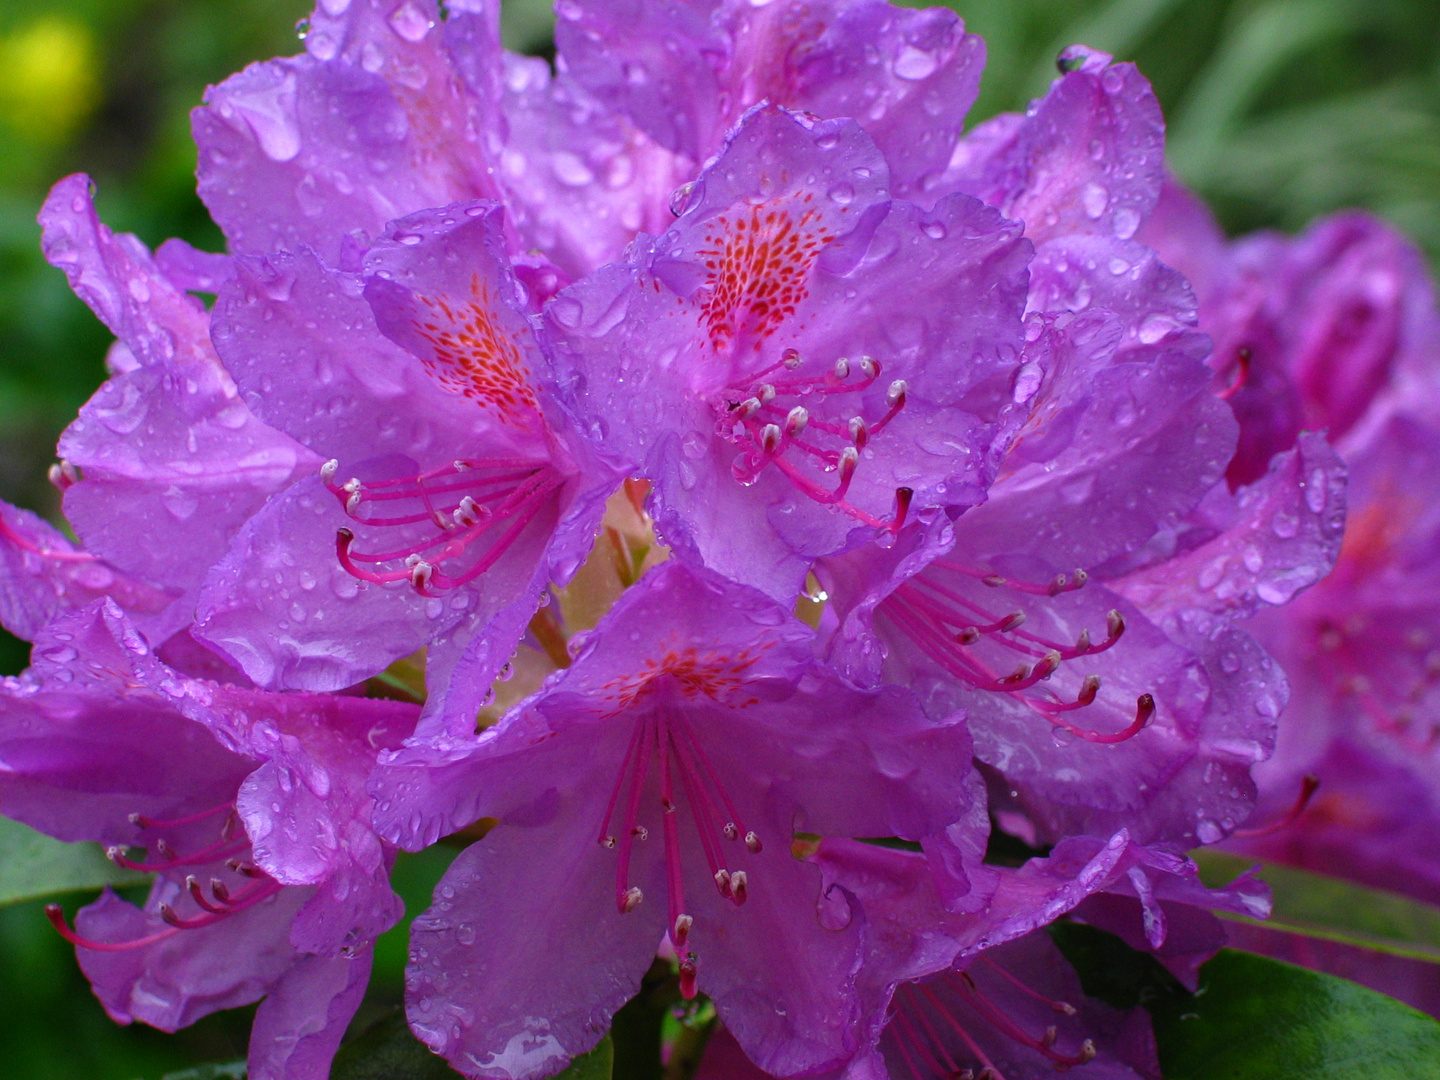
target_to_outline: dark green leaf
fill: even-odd
[[[248,1074],[247,1062],[242,1060],[232,1062],[208,1064],[169,1073],[163,1076],[160,1080],[245,1080]]]
[[[1259,875],[1273,890],[1275,905],[1271,919],[1255,925],[1348,944],[1408,958],[1440,963],[1440,909],[1394,894],[1323,875],[1276,864],[1263,864]],[[1255,862],[1251,860],[1207,849],[1191,853],[1200,866],[1202,879],[1213,887],[1227,882]],[[1254,922],[1237,916],[1227,916],[1242,922]]]
[[[1351,982],[1254,954],[1225,949],[1202,968],[1200,990],[1181,1009],[1173,997],[1152,1010],[1163,1072],[1168,1080],[1433,1080],[1440,1077],[1440,1023],[1400,1002]]]
[[[9,904],[74,891],[99,888],[105,885],[127,885],[145,883],[147,876],[122,869],[109,861],[97,843],[65,843],[44,835],[18,822],[0,816],[0,904]]]
[[[402,1011],[397,1011],[380,1020],[341,1048],[335,1057],[330,1076],[331,1080],[453,1080],[460,1075],[412,1034]],[[613,1054],[610,1040],[607,1036],[594,1050],[573,1060],[571,1064],[556,1080],[611,1080]]]
[[[1143,1004],[1151,1011],[1164,1077],[1176,1080],[1440,1080],[1440,1023],[1400,1002],[1351,982],[1251,953],[1225,949],[1201,969],[1199,991],[1189,995],[1151,956],[1133,951],[1112,935],[1081,924],[1063,923],[1051,928],[1052,935],[1075,967],[1086,992],[1122,1009]]]

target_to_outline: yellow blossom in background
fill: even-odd
[[[66,141],[86,118],[99,99],[100,84],[96,74],[97,52],[91,31],[83,23],[61,17],[46,16],[0,39],[0,119],[17,135],[39,144],[58,145]]]

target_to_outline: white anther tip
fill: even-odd
[[[834,374],[837,379],[842,380],[846,379],[850,373],[850,363],[847,357],[841,357],[836,360],[834,367]]]
[[[766,424],[761,432],[760,440],[763,450],[768,454],[774,454],[779,447],[782,437],[781,427],[775,424]]]
[[[748,851],[753,854],[761,851],[763,846],[761,840],[753,830],[748,832],[745,837],[745,845]]]
[[[787,416],[786,427],[788,434],[792,437],[797,436],[805,430],[809,420],[809,413],[805,407],[797,405],[791,409]]]
[[[640,905],[643,899],[643,891],[638,887],[632,886],[620,897],[619,909],[622,914],[628,913]]]
[[[878,375],[879,369],[878,365],[874,359],[868,355],[860,357],[859,366],[862,373],[867,379],[873,379]]]
[[[328,485],[332,482],[338,470],[339,463],[337,459],[331,459],[322,465],[320,472],[321,480]]]

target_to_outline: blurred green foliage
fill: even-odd
[[[989,65],[972,123],[1024,103],[1045,89],[1059,48],[1078,40],[1135,61],[1153,82],[1169,117],[1172,163],[1181,176],[1212,201],[1226,226],[1236,232],[1269,226],[1295,231],[1316,215],[1353,204],[1380,212],[1416,238],[1433,260],[1440,258],[1440,0],[947,0],[988,43]],[[308,9],[308,0],[0,0],[0,497],[54,516],[58,504],[44,477],[60,431],[102,378],[108,335],[40,257],[35,214],[50,183],[69,172],[88,171],[98,183],[100,211],[108,223],[155,245],[172,234],[213,250],[222,242],[195,195],[187,114],[205,87],[254,60],[299,50],[292,26]],[[61,942],[34,903],[0,908],[0,1054],[4,1075],[19,1080],[151,1080],[191,1064],[243,1057],[249,1010],[209,1018],[177,1037],[109,1024]],[[405,950],[403,925],[381,941],[374,988],[356,1023],[366,1025],[399,1003]],[[550,19],[545,0],[505,0],[505,32],[512,47],[543,54],[548,48]],[[402,857],[396,880],[412,914],[423,907],[453,848]],[[0,671],[17,671],[26,661],[23,643],[0,639]]]

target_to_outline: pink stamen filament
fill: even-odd
[[[124,848],[118,845],[107,849],[107,857],[118,866],[138,872],[153,873],[183,866],[198,865],[222,860],[245,851],[248,847],[248,842],[234,842],[228,839],[222,839],[185,856],[170,856],[165,862],[149,864],[132,861],[124,853]]]
[[[963,973],[950,979],[951,984],[977,1012],[1003,1034],[1017,1042],[1043,1055],[1060,1067],[1068,1067],[1081,1064],[1094,1058],[1093,1052],[1068,1055],[1057,1052],[1047,1039],[1039,1039],[1029,1034],[985,996],[968,976]]]
[[[1237,838],[1251,839],[1269,836],[1286,828],[1297,820],[1304,813],[1320,784],[1319,778],[1312,774],[1307,774],[1302,780],[1301,787],[1294,802],[1284,815],[1275,821],[1263,826],[1235,830],[1232,835]]]
[[[745,829],[730,798],[682,714],[663,708],[647,710],[636,723],[607,805],[598,840],[604,847],[619,847],[616,873],[616,904],[622,916],[644,900],[640,890],[629,885],[629,874],[634,838],[646,839],[646,832],[639,824],[639,808],[653,753],[658,757],[662,832],[666,874],[668,929],[673,943],[681,956],[681,987],[683,996],[694,997],[697,968],[695,954],[684,951],[694,919],[686,910],[679,830],[679,808],[675,780],[678,772],[705,857],[718,891],[738,906],[745,901],[748,887],[745,872],[728,870],[720,838],[738,839],[743,833],[747,850],[756,854],[763,848],[757,835]],[[627,794],[622,832],[618,839],[608,832],[624,790]],[[722,803],[730,815],[726,821],[719,811]]]
[[[919,985],[912,984],[912,993],[917,992],[925,997],[947,1023],[958,1035],[969,1051],[981,1063],[982,1069],[989,1069],[998,1080],[1004,1080],[1003,1076],[966,1029],[960,1024],[958,1020],[943,1004],[933,990],[923,984]],[[921,1011],[917,1006],[917,1013]]]
[[[799,354],[787,349],[782,360],[751,377],[746,383],[731,385],[725,397],[727,413],[720,425],[724,438],[748,447],[746,469],[736,466],[736,478],[746,482],[767,465],[774,465],[803,495],[823,505],[831,506],[873,528],[896,533],[903,523],[903,512],[890,521],[879,519],[845,499],[858,461],[857,452],[884,429],[905,405],[906,395],[903,381],[893,385],[887,412],[872,425],[857,417],[854,428],[807,414],[809,410],[776,403],[781,396],[801,399],[863,392],[880,377],[880,364],[866,357],[858,363],[863,373],[859,381],[849,381],[850,368],[847,361],[823,377],[782,379],[767,383],[759,381],[782,366],[792,370],[800,365]],[[840,471],[839,482],[834,490],[826,489],[784,457],[791,447],[819,462],[826,472]],[[813,429],[843,442],[841,450],[829,450],[799,437],[801,429]],[[792,431],[791,420],[797,413],[800,417]],[[909,509],[906,495],[900,507]]]
[[[1127,740],[1137,734],[1148,724],[1155,710],[1153,698],[1148,694],[1139,696],[1135,720],[1121,731],[1109,734],[1093,731],[1070,722],[1060,715],[1090,702],[1081,700],[1071,703],[1032,698],[1020,692],[1031,687],[1055,669],[1043,663],[1030,670],[1003,678],[976,657],[963,651],[953,638],[941,631],[933,617],[929,618],[923,607],[916,607],[914,593],[902,586],[883,602],[882,608],[899,629],[912,639],[931,660],[948,672],[978,690],[1012,694],[1053,725],[1085,741],[1102,744],[1112,744]]]
[[[233,812],[235,808],[234,800],[179,818],[169,819],[152,818],[140,813],[131,814],[129,818],[131,823],[141,829],[162,828],[172,828],[186,825],[205,820],[221,812]]]
[[[92,562],[99,561],[96,556],[83,551],[44,550],[13,529],[0,514],[0,535],[18,548],[41,557],[62,562]]]
[[[98,942],[81,936],[69,927],[58,904],[48,904],[45,908],[45,915],[63,939],[75,946],[101,952],[118,952],[134,950],[162,941],[186,930],[199,929],[215,924],[230,916],[262,902],[278,893],[283,886],[272,880],[260,883],[235,897],[226,897],[216,905],[205,900],[193,878],[188,878],[186,885],[187,891],[207,914],[188,919],[178,917],[168,905],[160,904],[160,917],[168,924],[166,928],[141,937],[121,942]]]

